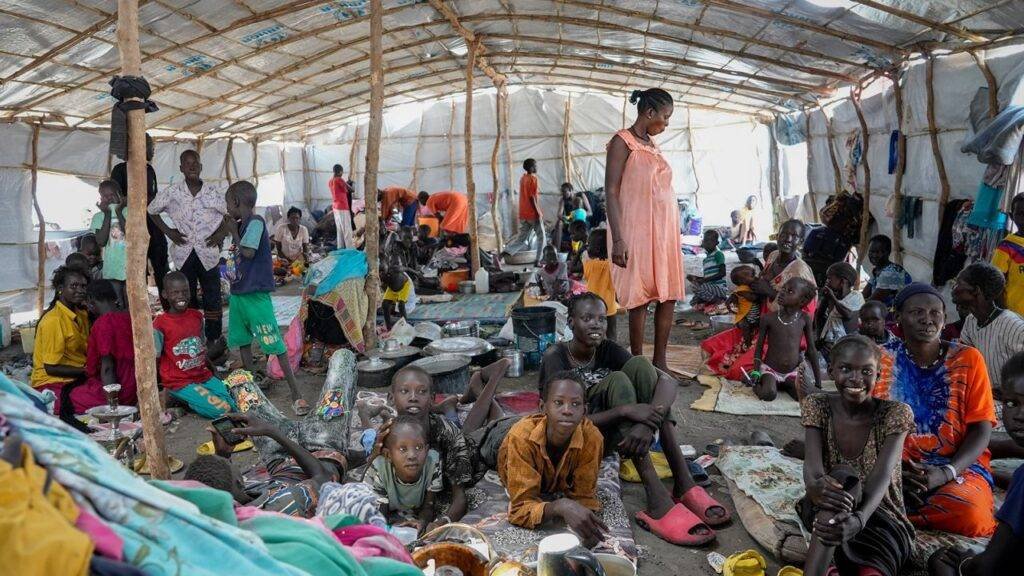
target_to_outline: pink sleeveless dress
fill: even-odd
[[[621,230],[619,234],[628,243],[627,267],[611,266],[611,277],[620,306],[630,309],[654,302],[676,301],[684,298],[684,275],[679,224],[679,212],[672,184],[672,169],[655,143],[647,144],[636,139],[630,130],[624,129],[617,132],[630,150],[623,172],[620,187]],[[609,255],[612,251],[612,234],[608,233]]]

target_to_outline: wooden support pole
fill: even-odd
[[[371,71],[370,84],[371,91],[369,120],[368,124],[364,182],[365,198],[374,199],[378,188],[378,174],[384,91],[383,35],[384,32],[382,0],[370,0],[370,67]],[[364,329],[364,339],[368,350],[376,347],[376,321],[379,302],[379,228],[378,203],[374,201],[365,201],[366,219],[364,237],[365,244],[364,248],[368,264],[368,274],[365,285],[365,290],[368,302],[368,313]]]
[[[625,129],[627,125],[627,110],[629,106],[629,94],[625,94],[623,97],[623,103],[621,119],[621,128]]]
[[[780,152],[777,138],[772,124],[767,124],[769,135],[769,187],[772,206],[773,224],[773,228],[778,229],[781,219],[779,215],[781,187]]]
[[[358,156],[358,149],[360,134],[360,125],[356,124],[355,130],[350,150],[348,171],[349,177],[355,183],[356,163]]]
[[[907,143],[905,131],[905,113],[900,73],[896,72],[892,77],[897,119],[897,129],[899,133],[897,144],[898,157],[894,181],[893,200],[894,204],[892,228],[892,239],[894,254],[894,261],[901,266],[903,262],[902,239],[902,229],[899,223],[902,215],[902,203],[903,197],[902,184],[906,163],[906,147]]]
[[[252,161],[252,177],[254,185],[258,188],[259,184],[258,161],[258,137],[253,137],[252,142],[252,152],[253,156]],[[307,210],[311,210],[311,207],[307,206]]]
[[[234,138],[233,136],[228,138],[226,148],[224,164],[225,176],[229,186],[233,182],[231,170],[232,156]]]
[[[920,25],[936,30],[941,31],[971,42],[979,42],[987,40],[987,38],[977,34],[958,26],[928,19],[905,10],[874,0],[853,0],[854,2]]]
[[[464,134],[466,189],[469,208],[470,259],[472,279],[480,266],[480,252],[476,194],[473,169],[472,120],[474,84],[475,63],[480,47],[479,40],[470,45],[470,49],[467,55],[466,74],[466,92]]]
[[[834,182],[834,193],[838,194],[843,191],[844,187],[842,183],[842,177],[839,165],[834,141],[835,137],[833,132],[831,120],[823,108],[819,103],[818,107],[824,119],[826,130],[828,149],[833,170]]]
[[[492,186],[491,209],[495,238],[496,250],[500,254],[503,248],[502,221],[499,208],[502,195],[499,185],[498,157],[503,133],[503,119],[506,95],[504,82],[497,86],[495,105],[496,134],[491,157]]]
[[[309,170],[308,156],[306,142],[302,141],[301,146],[302,180],[303,184],[303,200],[308,210],[312,210],[312,193],[311,180]]]
[[[563,117],[562,153],[563,182],[572,183],[571,162],[569,148],[569,133],[571,102],[571,96],[566,98]]]
[[[31,151],[32,155],[31,174],[31,191],[34,208],[39,225],[37,241],[37,285],[36,306],[40,319],[44,310],[45,303],[46,281],[45,267],[46,255],[45,241],[46,227],[45,219],[38,200],[38,145],[40,133],[40,124],[36,122],[33,126]]]
[[[412,174],[409,188],[418,194],[419,188],[419,168],[423,135],[423,131],[425,114],[421,113],[414,152],[414,156]]]
[[[926,83],[927,117],[930,139],[940,186],[940,194],[938,212],[938,223],[943,222],[944,214],[951,192],[951,188],[941,150],[938,128],[935,115],[934,70],[935,59],[931,54],[926,52]]]
[[[699,209],[700,205],[699,195],[701,187],[701,183],[697,171],[697,165],[695,151],[695,141],[693,137],[692,118],[692,111],[687,107],[687,141],[690,154],[691,166],[695,183],[694,200],[695,207]]]
[[[814,161],[813,148],[811,140],[811,117],[809,109],[804,112],[805,118],[807,154],[807,170],[808,194],[810,198],[811,206],[813,213],[813,218],[817,221],[821,220],[818,212],[813,183],[813,171]]]
[[[989,113],[989,118],[995,118],[999,113],[998,90],[998,84],[996,78],[987,64],[984,50],[972,50],[970,53],[986,80],[988,87]]]
[[[447,137],[448,137],[449,157],[449,190],[455,190],[455,164],[454,157],[455,153],[454,142],[455,116],[456,108],[455,101],[451,99],[450,106],[450,122]]]
[[[862,141],[862,166],[864,174],[864,190],[862,196],[863,200],[858,250],[858,267],[862,264],[867,251],[869,237],[871,186],[871,173],[869,159],[870,132],[861,105],[861,93],[859,87],[853,87],[851,91],[851,98],[861,127]]]
[[[143,109],[127,111],[128,135],[128,218],[126,235],[127,243],[127,296],[131,320],[134,345],[138,403],[141,416],[147,461],[152,479],[169,479],[169,475],[155,370],[155,350],[146,274],[149,237],[146,223],[147,195],[147,167],[145,137],[145,118]],[[137,76],[141,74],[141,58],[139,44],[138,0],[118,0],[118,12],[117,37],[123,75]]]
[[[505,94],[504,99],[505,114],[503,114],[502,121],[503,127],[502,131],[505,150],[505,155],[506,173],[508,180],[508,195],[514,194],[515,188],[513,168],[513,157],[511,148],[510,127],[510,102],[507,90],[507,86],[502,86]],[[514,235],[519,232],[519,221],[518,217],[512,217],[512,227]]]

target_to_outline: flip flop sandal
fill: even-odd
[[[731,514],[729,510],[712,498],[702,486],[695,486],[684,494],[682,498],[675,501],[683,505],[699,518],[702,522],[711,527],[716,527],[724,525],[731,521]],[[708,511],[715,507],[719,507],[725,512],[725,516],[717,519],[713,519],[708,516]]]
[[[144,455],[134,461],[133,468],[136,473],[140,475],[150,475],[150,470],[148,461]],[[184,468],[184,463],[180,460],[171,456],[167,456],[167,463],[169,472],[173,474],[178,472]]]
[[[196,453],[200,455],[212,455],[216,453],[212,441],[208,441],[201,444],[197,447]],[[236,453],[252,449],[254,446],[251,440],[247,439],[233,447],[233,453]]]
[[[691,460],[692,461],[687,461],[688,467],[692,478],[697,485],[702,487],[709,486],[711,483],[709,476],[704,468],[699,464]]]
[[[296,416],[304,416],[310,412],[310,408],[307,402],[303,399],[298,399],[293,402],[292,407],[293,411]]]
[[[714,531],[683,505],[677,503],[661,519],[655,519],[643,511],[636,513],[635,518],[638,525],[664,540],[670,543],[683,546],[701,546],[712,542],[716,537]],[[690,533],[697,527],[707,528],[709,532],[703,535]]]
[[[801,569],[791,566],[783,566],[779,571],[776,576],[803,576],[803,572]]]
[[[767,567],[766,561],[762,555],[753,550],[748,550],[728,557],[724,566],[724,576],[765,576]]]

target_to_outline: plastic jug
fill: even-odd
[[[477,294],[485,294],[489,292],[489,274],[483,266],[480,266],[476,272],[474,279],[475,283],[475,289]]]

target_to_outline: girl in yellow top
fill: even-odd
[[[1024,316],[1024,194],[1017,194],[1011,202],[1010,217],[1016,227],[1016,233],[1008,234],[998,245],[992,256],[992,264],[1006,276],[1005,308]]]
[[[583,275],[588,291],[598,295],[604,301],[607,311],[607,338],[614,341],[616,337],[616,324],[615,319],[618,309],[615,291],[611,278],[610,263],[607,252],[607,229],[600,228],[591,231],[588,242],[587,255],[583,262]]]
[[[85,381],[86,350],[90,326],[85,306],[87,279],[81,271],[61,266],[55,270],[52,281],[55,292],[54,300],[38,322],[33,355],[33,368],[30,380],[34,388],[52,390],[57,397],[53,412],[69,423],[74,419],[70,394],[73,387]]]
[[[400,268],[395,268],[388,275],[386,288],[382,300],[382,305],[386,326],[390,330],[399,318],[406,318],[408,313],[412,312],[416,303],[416,295],[413,283],[407,274]]]

